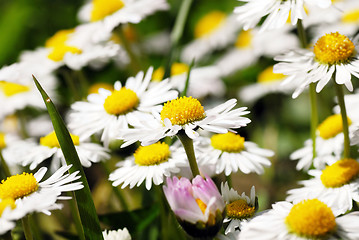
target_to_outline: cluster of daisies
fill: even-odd
[[[84,188],[79,171],[71,171],[72,165],[68,165],[42,99],[32,80],[34,75],[55,104],[59,105],[82,167],[95,168],[100,165],[108,171],[105,181],[113,186],[119,195],[130,189],[145,187],[148,192],[159,186],[182,229],[192,237],[202,239],[359,239],[359,214],[357,203],[359,199],[359,161],[356,149],[359,143],[359,93],[346,94],[359,86],[353,79],[359,78],[359,38],[354,35],[359,29],[359,3],[355,0],[332,1],[328,0],[239,0],[238,5],[229,13],[216,9],[203,15],[194,26],[193,39],[177,49],[171,49],[171,35],[164,31],[139,40],[136,36],[136,26],[148,16],[173,7],[165,0],[92,0],[85,3],[78,12],[79,24],[71,29],[60,30],[35,50],[22,52],[18,62],[0,68],[0,167],[0,235],[8,236],[18,220],[23,219],[34,213],[50,214],[63,208],[62,200],[71,200],[70,194],[63,194]],[[298,183],[303,187],[288,190],[285,201],[274,203],[271,209],[260,212],[254,185],[248,195],[238,193],[231,180],[235,174],[264,174],[275,154],[272,150],[263,148],[249,139],[252,135],[244,128],[252,121],[248,118],[249,110],[243,104],[253,105],[267,94],[292,94],[293,99],[308,92],[311,99],[311,138],[303,143],[304,147],[294,151],[288,158],[297,161],[296,170],[305,172],[309,178]],[[336,90],[337,97],[328,105],[332,114],[318,124],[315,119],[317,114],[316,97],[329,84]],[[234,90],[229,88],[227,79],[236,79],[238,72],[258,65],[257,82]],[[99,73],[109,66],[119,73],[117,78],[100,82],[85,75],[88,70]],[[102,237],[108,240],[132,238],[125,225],[123,229],[103,230]],[[165,64],[142,63],[152,56],[163,58]],[[62,96],[59,89],[68,89],[68,96]]]

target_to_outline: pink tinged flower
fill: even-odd
[[[218,232],[222,226],[225,204],[214,182],[208,177],[205,179],[198,175],[193,179],[191,184],[189,179],[183,177],[179,179],[176,177],[172,178],[167,178],[167,186],[163,187],[165,195],[170,206],[184,230],[190,235],[194,237],[214,237]]]

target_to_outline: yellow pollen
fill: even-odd
[[[246,200],[242,199],[239,199],[235,201],[226,205],[226,216],[233,219],[237,219],[242,220],[240,219],[245,219],[249,218],[253,216],[256,210],[254,206],[249,205]]]
[[[319,132],[320,137],[321,137],[324,139],[329,139],[335,136],[343,131],[343,129],[342,118],[340,114],[336,114],[331,116],[330,116],[323,121],[318,127],[317,129]],[[348,117],[348,125],[351,125],[351,121]]]
[[[6,180],[2,180],[0,186],[0,199],[4,199],[9,198],[16,199],[21,198],[27,196],[36,191],[37,191],[39,186],[37,181],[33,175],[32,173],[27,173],[23,172],[25,173],[15,175],[7,178]]]
[[[55,132],[53,130],[52,132],[45,136],[40,138],[40,145],[46,146],[50,148],[54,148],[55,147],[60,148],[60,144],[59,143]],[[79,137],[75,135],[71,134],[70,135],[71,137],[74,145],[79,145]]]
[[[16,207],[14,199],[10,198],[8,198],[0,200],[0,218],[2,214],[5,209],[6,208],[10,206],[12,210],[13,209]]]
[[[71,34],[76,30],[74,29],[69,29],[65,30],[61,30],[56,33],[46,41],[45,46],[47,48],[52,48],[56,47],[60,45],[64,45],[68,39]]]
[[[358,23],[359,21],[359,9],[355,9],[351,10],[343,14],[341,21],[345,23]]]
[[[244,145],[245,139],[239,135],[231,132],[227,132],[229,133],[221,134],[216,134],[211,137],[211,144],[213,148],[226,152],[240,152],[245,148]]]
[[[196,99],[191,97],[186,97],[185,96],[169,101],[165,103],[161,112],[161,117],[162,121],[167,118],[171,121],[172,125],[183,125],[204,119],[205,117],[205,112],[203,107],[200,102]]]
[[[136,93],[133,91],[123,86],[120,90],[116,90],[112,92],[112,94],[105,99],[104,105],[104,109],[105,109],[107,113],[114,115],[122,115],[127,113],[131,111],[138,106],[139,102],[139,98],[138,98]]]
[[[246,31],[241,31],[239,34],[235,43],[235,47],[239,49],[248,48],[251,46],[252,38],[253,38],[252,34],[250,30]]]
[[[0,133],[0,149],[2,149],[6,147],[5,134],[1,132]]]
[[[348,62],[355,52],[355,46],[351,40],[347,37],[336,32],[336,33],[327,34],[321,37],[316,43],[313,50],[316,58],[320,63],[332,65],[333,64],[337,64],[344,63]]]
[[[92,3],[93,6],[91,14],[91,20],[92,22],[100,20],[104,18],[109,15],[110,15],[124,7],[124,3],[120,0],[93,0]]]
[[[257,80],[258,83],[262,83],[264,84],[273,82],[283,80],[285,77],[285,75],[276,73],[273,73],[273,66],[271,66],[267,68],[258,75]]]
[[[141,146],[134,152],[135,163],[140,166],[146,166],[157,165],[167,161],[171,153],[167,144],[158,142],[158,143],[153,144],[148,146]]]
[[[91,94],[98,93],[98,90],[101,88],[111,91],[113,91],[113,85],[111,84],[100,82],[98,83],[94,83],[96,84],[91,85],[88,91],[88,94]]]
[[[185,73],[187,73],[189,70],[189,66],[187,64],[183,63],[173,63],[173,65],[171,67],[171,76],[174,76],[179,75]]]
[[[17,94],[26,92],[30,91],[30,88],[27,86],[15,83],[4,81],[0,81],[0,88],[3,92],[6,97],[10,97]]]
[[[285,221],[290,231],[300,236],[311,239],[320,239],[335,230],[336,224],[334,215],[331,209],[325,204],[317,199],[310,200],[304,200],[293,206]]]
[[[226,18],[226,14],[220,11],[212,11],[200,19],[196,25],[194,31],[194,37],[196,38],[200,38],[205,36],[209,34],[215,30],[223,23]]]
[[[157,68],[153,73],[152,78],[153,81],[157,81],[158,82],[162,81],[165,73],[165,71],[164,67],[160,66],[162,67]]]
[[[342,159],[329,166],[326,167],[322,172],[321,176],[321,180],[324,186],[328,188],[333,188],[340,187],[343,185],[348,183],[359,176],[359,164],[356,160],[352,159]]]
[[[82,50],[81,50],[76,47],[70,46],[63,44],[64,45],[59,45],[53,48],[49,55],[48,54],[48,58],[54,61],[62,61],[66,53],[79,54],[83,53],[82,52]]]
[[[203,214],[205,214],[205,213],[207,206],[202,200],[198,199],[196,199],[196,201]]]

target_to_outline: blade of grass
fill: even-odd
[[[99,240],[103,239],[103,237],[99,223],[99,221],[94,204],[92,198],[91,193],[85,174],[78,156],[71,138],[67,128],[66,128],[65,124],[53,103],[50,98],[43,89],[37,80],[33,75],[33,79],[38,89],[41,94],[47,108],[49,114],[57,137],[61,148],[65,157],[67,164],[72,164],[73,165],[69,170],[70,173],[77,171],[79,171],[84,188],[79,190],[75,191],[76,200],[83,228],[84,234],[86,240]],[[80,235],[82,233],[77,233]]]

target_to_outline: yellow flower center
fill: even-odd
[[[140,166],[146,166],[157,165],[167,161],[171,153],[167,144],[158,142],[158,143],[153,144],[148,146],[141,146],[134,152],[135,163]]]
[[[285,75],[276,73],[273,72],[273,66],[271,66],[267,68],[258,75],[257,80],[258,83],[267,84],[265,83],[270,83],[272,82],[281,80],[285,78]]]
[[[39,185],[32,173],[27,173],[23,173],[8,177],[6,180],[2,180],[0,186],[0,199],[5,199],[9,198],[16,199],[24,197],[29,195],[34,192],[38,190]]]
[[[205,36],[209,34],[215,30],[223,23],[226,18],[226,14],[220,11],[212,11],[200,19],[196,25],[194,31],[194,37],[196,38],[200,38]]]
[[[249,218],[253,216],[256,210],[254,206],[249,205],[246,200],[242,199],[239,199],[235,201],[226,205],[226,216],[233,219],[237,219],[242,220],[240,219],[245,219]]]
[[[50,148],[54,148],[55,147],[60,148],[60,144],[59,143],[55,132],[53,130],[52,132],[45,136],[40,138],[40,145],[46,146]],[[71,137],[74,145],[79,145],[79,137],[75,135],[71,134],[70,135]]]
[[[325,204],[317,199],[313,199],[311,200],[304,200],[294,205],[285,220],[287,224],[290,231],[300,236],[311,239],[320,239],[335,230],[336,224],[334,215],[330,208]]]
[[[251,46],[251,44],[253,36],[250,30],[246,31],[241,31],[237,38],[236,42],[235,43],[235,47],[239,49],[247,48]]]
[[[316,58],[320,63],[332,65],[332,64],[336,64],[348,62],[353,55],[355,51],[355,46],[351,40],[347,37],[336,32],[337,33],[333,33],[327,34],[321,37],[316,43],[313,50]]]
[[[318,127],[317,129],[319,132],[320,137],[321,137],[324,139],[329,139],[335,136],[343,131],[343,129],[342,118],[340,114],[336,114],[331,116],[330,116],[323,121]],[[352,123],[350,119],[348,117],[348,125],[350,125]]]
[[[13,210],[16,207],[14,199],[10,198],[5,198],[7,199],[2,199],[0,202],[0,218],[2,214],[5,209],[6,208],[10,206]]]
[[[354,9],[344,13],[341,20],[344,23],[358,23],[359,21],[359,9]]]
[[[59,45],[64,45],[68,39],[71,34],[74,33],[75,29],[68,29],[66,30],[61,30],[57,32],[51,37],[46,41],[45,46],[47,48],[53,48],[58,46]]]
[[[53,48],[53,49],[48,56],[48,58],[54,61],[59,62],[57,61],[62,61],[66,53],[78,54],[82,53],[82,50],[81,50],[76,47],[65,45],[58,45],[57,47]]]
[[[187,73],[189,71],[189,67],[188,65],[184,63],[180,63],[176,62],[177,63],[173,63],[171,67],[171,76],[174,76],[179,75],[185,73]]]
[[[124,3],[120,0],[93,0],[92,3],[93,6],[91,14],[91,20],[92,22],[100,20],[104,18],[109,15],[110,15],[124,7]]]
[[[0,132],[0,149],[2,149],[6,147],[5,136],[5,134]]]
[[[158,82],[162,81],[165,73],[165,71],[164,67],[160,66],[162,67],[157,68],[153,73],[152,78],[153,81],[157,81]]]
[[[226,152],[240,152],[244,149],[244,145],[245,139],[239,135],[231,132],[227,132],[229,133],[221,134],[216,134],[211,137],[211,144],[213,148]]]
[[[30,91],[30,87],[23,85],[15,83],[4,81],[0,81],[0,87],[6,97],[10,97],[17,94],[26,92]]]
[[[352,159],[342,159],[329,166],[328,166],[323,170],[320,178],[324,186],[328,188],[333,188],[340,187],[343,185],[348,183],[359,176],[359,164],[356,160]]]
[[[136,93],[130,89],[126,88],[127,87],[123,87],[119,90],[116,90],[112,92],[112,94],[105,99],[104,105],[104,109],[105,109],[107,113],[114,115],[122,115],[127,113],[131,111],[138,106],[139,102],[139,98],[138,98]]]
[[[205,112],[203,107],[197,99],[190,97],[183,96],[179,98],[169,101],[165,103],[161,112],[161,117],[162,121],[167,118],[171,121],[172,125],[183,125],[204,119],[205,117]]]
[[[206,210],[207,206],[203,201],[198,198],[196,199],[195,200],[202,212],[204,214]]]
[[[99,82],[100,83],[96,83],[92,85],[91,85],[88,91],[88,94],[91,94],[98,93],[98,90],[101,88],[111,91],[113,91],[113,85],[107,83],[103,83]]]

